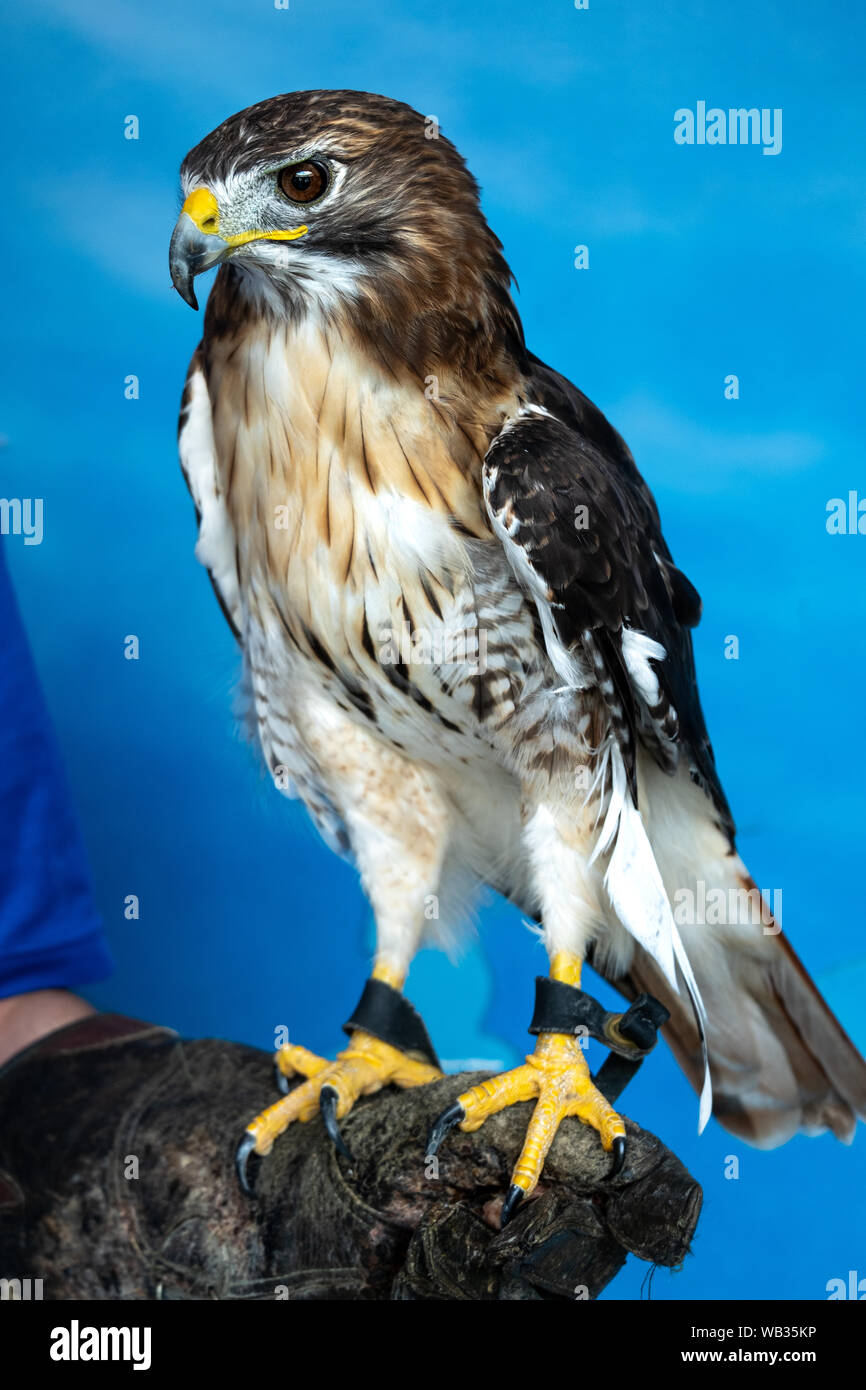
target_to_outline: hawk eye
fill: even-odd
[[[284,194],[294,202],[309,203],[320,197],[325,191],[328,185],[328,172],[324,166],[314,161],[305,161],[287,167],[280,172],[279,183]]]

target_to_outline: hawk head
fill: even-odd
[[[522,346],[522,331],[510,294],[510,271],[481,211],[478,186],[457,150],[439,131],[436,121],[386,97],[351,91],[307,91],[273,97],[230,117],[190,152],[181,165],[183,208],[171,239],[170,266],[173,285],[195,309],[194,276],[221,262],[226,285],[250,310],[290,317],[317,308],[330,317],[348,316],[359,331],[402,342],[404,354],[460,351],[494,339]]]

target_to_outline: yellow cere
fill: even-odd
[[[279,240],[295,240],[306,234],[308,228],[305,224],[293,229],[271,231],[253,230],[233,235],[226,235],[219,232],[219,214],[217,200],[210,190],[202,187],[194,190],[188,195],[183,205],[182,212],[187,214],[200,231],[206,234],[219,235],[224,242],[231,246],[239,246],[258,239]]]

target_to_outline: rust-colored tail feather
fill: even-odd
[[[760,950],[751,951],[713,936],[702,943],[700,958],[693,962],[708,1014],[708,1043],[714,1094],[713,1113],[725,1128],[758,1147],[772,1149],[801,1130],[811,1135],[828,1130],[846,1143],[852,1140],[858,1117],[866,1119],[866,1062],[842,1028],[782,933],[765,937]],[[644,990],[658,997],[672,1015],[663,1033],[694,1088],[699,1092],[703,1076],[700,1042],[687,994],[675,995],[651,958],[639,948],[627,977],[611,980],[630,999]]]

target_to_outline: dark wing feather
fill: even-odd
[[[690,628],[700,620],[700,595],[674,564],[662,534],[657,507],[623,440],[591,402],[555,372],[532,358],[527,398],[547,413],[528,412],[509,424],[493,442],[484,461],[485,489],[491,516],[542,586],[560,639],[567,650],[582,650],[595,665],[600,691],[609,707],[634,795],[636,742],[642,743],[666,772],[673,772],[679,757],[686,756],[691,773],[712,799],[724,832],[733,840],[734,825],[719,779],[699,700]],[[622,642],[626,628],[645,634],[664,647],[667,658],[651,666],[659,682],[659,698],[650,705],[631,675]]]

